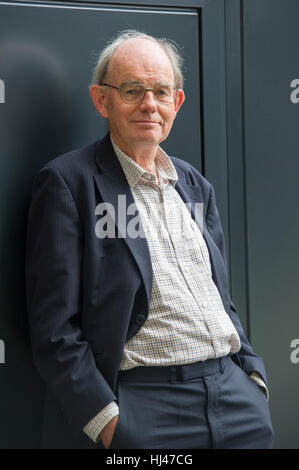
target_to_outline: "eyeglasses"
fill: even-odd
[[[135,104],[142,101],[147,91],[152,91],[155,101],[162,104],[171,104],[175,102],[177,97],[177,93],[178,89],[170,85],[157,84],[152,88],[147,88],[142,84],[137,84],[125,83],[118,87],[111,85],[107,83],[103,83],[102,86],[105,86],[113,88],[119,91],[121,99],[126,102],[131,104]]]

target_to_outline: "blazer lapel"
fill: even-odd
[[[128,207],[136,202],[135,201],[124,173],[113,149],[109,134],[105,138],[98,143],[96,149],[96,162],[101,172],[94,175],[95,182],[104,202],[112,205],[114,209],[113,215],[117,229],[119,234],[124,240],[132,254],[138,266],[143,279],[149,304],[151,295],[152,283],[152,265],[148,246],[142,226],[140,218],[137,209],[132,215],[128,214]],[[134,238],[127,233],[128,223],[134,218],[134,227],[139,223],[139,233],[141,235]]]
[[[176,168],[179,178],[175,186],[175,188],[182,199],[185,203],[192,217],[201,230],[205,238],[206,227],[205,223],[205,219],[207,208],[207,206],[204,200],[201,188],[200,186],[193,186],[186,183],[184,175],[178,168]]]
[[[184,202],[191,203],[191,215],[192,217],[199,227],[201,231],[209,252],[213,279],[217,286],[221,285],[220,284],[218,278],[218,274],[217,264],[220,256],[222,259],[222,256],[218,248],[212,238],[206,223],[207,203],[206,199],[203,196],[200,186],[196,186],[188,185],[185,181],[184,175],[178,168],[177,170],[179,178],[175,187]],[[199,218],[196,209],[196,203],[202,203],[202,211]]]

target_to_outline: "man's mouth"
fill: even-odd
[[[158,124],[158,122],[157,121],[147,120],[135,120],[132,122],[136,123],[145,124]]]

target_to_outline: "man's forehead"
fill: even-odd
[[[167,58],[167,56],[162,47],[158,44],[159,43],[149,39],[139,38],[132,38],[125,41],[117,47],[114,53],[114,56],[121,55],[121,56],[126,55],[135,55],[137,51],[140,55],[148,53],[150,54],[163,55]]]
[[[127,41],[126,41],[117,48],[113,55],[108,69],[108,73],[111,72],[124,73],[130,75],[134,78],[134,71],[143,71],[148,73],[161,71],[163,73],[173,73],[172,65],[167,55],[159,45],[153,41],[142,39],[132,39]]]

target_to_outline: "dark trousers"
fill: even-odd
[[[170,449],[227,448],[269,449],[273,447],[273,429],[271,423],[268,404],[263,392],[249,376],[227,356],[222,358],[184,366],[166,367],[140,367],[127,371],[120,372],[117,391],[120,414],[110,449]]]

